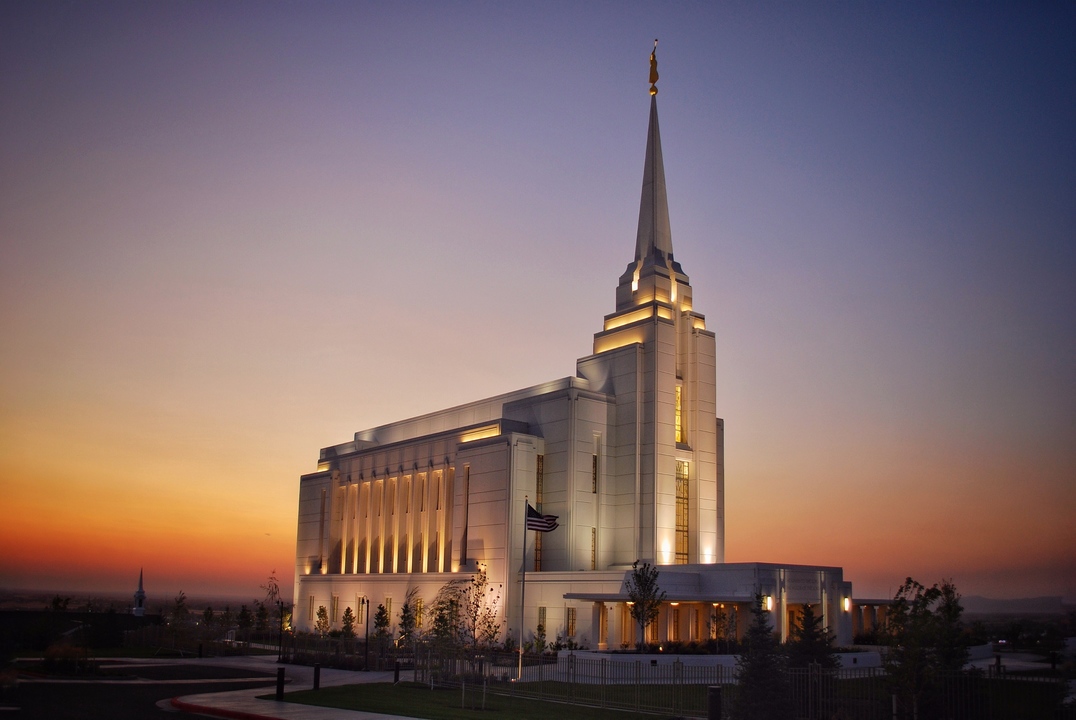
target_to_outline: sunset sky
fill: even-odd
[[[727,560],[843,565],[858,597],[889,597],[908,574],[927,584],[951,577],[964,595],[1076,597],[1076,6],[1072,3],[591,3],[137,2],[34,2],[0,5],[0,588],[133,591],[141,566],[151,596],[216,593],[254,596],[273,568],[291,592],[299,474],[315,470],[319,448],[348,440],[355,431],[572,374],[613,305],[616,280],[633,257],[648,109],[648,55],[657,36],[661,127],[675,253],[717,338],[718,413],[726,422]]]

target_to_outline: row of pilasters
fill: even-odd
[[[434,572],[444,572],[449,562],[449,534],[446,530],[451,514],[451,495],[452,468],[358,482],[334,482],[331,513],[333,520],[331,543],[332,550],[326,571],[341,574]]]

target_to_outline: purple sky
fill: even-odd
[[[718,342],[718,412],[726,420],[728,560],[842,564],[860,596],[888,596],[908,574],[928,584],[952,576],[965,594],[1076,596],[1076,25],[1073,3],[1001,4],[866,3],[573,4],[158,2],[106,3],[6,2],[0,6],[0,475],[8,500],[0,511],[0,585],[128,588],[143,565],[161,590],[254,592],[270,570],[292,573],[298,475],[314,469],[319,447],[346,440],[356,430],[571,374],[614,305],[615,282],[633,256],[648,106],[648,53],[659,37],[659,103],[674,247]]]

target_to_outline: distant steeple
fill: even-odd
[[[144,616],[145,611],[145,607],[144,607],[146,595],[143,588],[143,569],[140,567],[140,573],[138,587],[137,591],[134,594],[134,605],[132,609],[132,614],[138,617]]]

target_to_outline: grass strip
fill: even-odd
[[[459,689],[431,688],[421,684],[400,682],[397,686],[390,683],[372,683],[327,687],[317,691],[307,690],[288,693],[284,696],[285,701],[303,704],[397,715],[432,720],[487,720],[494,718],[509,720],[642,720],[654,720],[655,715],[535,700],[531,698],[486,694],[484,710],[481,688],[468,686],[464,696]],[[467,707],[460,707],[464,701]]]

